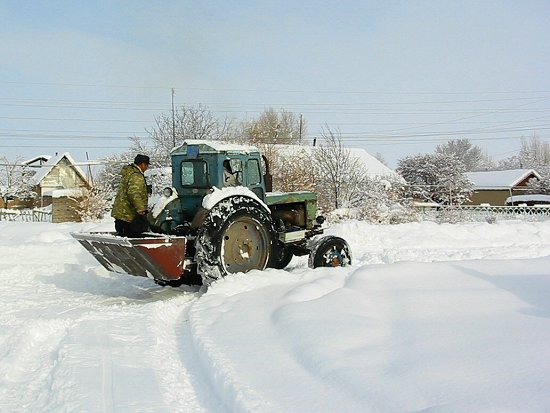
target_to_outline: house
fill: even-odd
[[[29,177],[33,174],[44,164],[50,159],[50,156],[44,155],[40,155],[25,161],[23,161],[18,164],[12,164],[3,171],[4,178],[8,178],[4,182],[10,185],[0,186],[0,209],[9,208],[20,209],[34,207],[35,200],[31,197],[23,196],[21,199],[19,196],[26,194],[30,195],[27,186],[29,181]]]
[[[48,159],[47,162],[43,163],[31,180],[39,199],[39,206],[45,206],[51,204],[53,192],[57,190],[67,190],[83,188],[89,188],[90,185],[86,176],[82,169],[78,166],[69,153],[62,153]]]
[[[513,203],[513,196],[526,195],[528,189],[527,184],[530,179],[541,179],[540,175],[533,169],[516,169],[512,170],[475,172],[466,173],[467,178],[474,184],[474,190],[469,203],[473,205],[488,204],[495,206],[503,206],[507,204],[507,199],[510,198],[509,203]]]

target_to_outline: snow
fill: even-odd
[[[412,223],[386,227],[346,220],[326,232],[347,239],[354,254],[352,267],[308,269],[306,257],[295,257],[286,270],[265,270],[231,276],[213,283],[207,291],[193,287],[161,288],[148,279],[108,273],[68,234],[74,231],[112,231],[113,222],[70,224],[0,222],[0,411],[7,412],[386,412],[545,412],[550,410],[550,232],[550,221],[452,224]]]
[[[535,171],[531,169],[516,169],[514,170],[492,171],[472,172],[466,173],[466,177],[473,183],[476,189],[508,189],[518,185],[530,176],[534,176],[540,179],[540,175]]]
[[[243,153],[260,152],[257,148],[253,146],[235,144],[222,141],[210,140],[197,140],[189,139],[184,142],[182,146],[175,147],[171,152],[173,153],[177,151],[187,145],[202,145],[210,147],[213,150],[217,152],[234,152]]]
[[[170,167],[161,167],[159,168],[153,168],[147,169],[144,173],[144,175],[147,179],[147,177],[160,176],[166,176],[171,177],[172,175],[172,168]]]
[[[21,162],[21,165],[27,165],[33,167],[41,166],[40,165],[41,163],[46,162],[52,157],[48,155],[39,155],[32,158],[25,160]],[[39,165],[34,165],[32,165],[37,162],[39,163]]]
[[[212,192],[203,198],[202,205],[204,209],[210,210],[217,204],[224,199],[235,196],[244,196],[252,198],[265,207],[266,210],[269,211],[269,207],[252,191],[249,188],[241,186],[236,186],[232,187],[225,187],[220,189],[216,187],[212,187]]]
[[[63,189],[55,190],[51,191],[51,195],[53,198],[70,197],[79,197],[83,196],[83,191],[85,191],[81,188],[75,188],[71,189]]]
[[[513,202],[539,202],[543,203],[548,204],[550,203],[550,195],[544,194],[530,194],[526,195],[515,195],[512,197],[508,197],[505,202],[506,204],[510,204]]]
[[[366,167],[368,176],[373,179],[384,177],[391,177],[397,179],[403,179],[397,173],[385,165],[365,150],[360,148],[347,148],[353,158],[357,159]],[[308,157],[312,157],[314,152],[318,147],[299,145],[273,145],[280,153],[289,156],[294,156],[302,154]]]

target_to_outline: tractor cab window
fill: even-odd
[[[252,159],[248,161],[248,184],[251,185],[256,185],[260,183],[261,181],[260,166],[258,160],[254,159]]]
[[[224,186],[235,186],[242,185],[243,181],[243,167],[241,159],[227,159],[223,161],[223,172]]]
[[[207,172],[207,163],[203,161],[197,160],[193,160],[189,161],[183,161],[181,165],[181,180],[182,186],[190,186],[202,188],[206,188],[209,187],[208,177]]]

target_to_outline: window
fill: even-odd
[[[205,188],[209,187],[207,171],[207,164],[203,161],[194,160],[190,161],[183,161],[181,165],[181,182],[182,186],[191,186],[196,187]]]
[[[243,175],[243,169],[242,160],[233,158],[235,159],[227,159],[223,162],[224,174],[224,185],[227,186],[242,185]]]
[[[251,185],[256,185],[260,183],[261,181],[260,166],[258,160],[253,159],[248,161],[248,184]]]

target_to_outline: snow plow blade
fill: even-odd
[[[178,280],[182,277],[184,270],[185,245],[186,239],[182,237],[172,237],[151,235],[143,238],[126,238],[117,236],[113,233],[71,233],[72,237],[79,241],[108,271],[146,277],[164,281]]]

